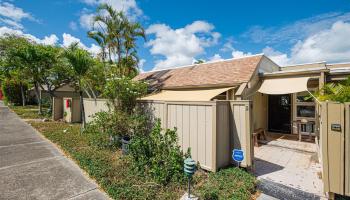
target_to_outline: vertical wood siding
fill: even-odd
[[[96,102],[94,99],[90,99],[84,98],[84,102],[85,118],[86,122],[91,122],[93,118],[94,115],[99,112],[104,111],[108,111],[107,100],[105,99],[96,99]]]
[[[251,119],[250,101],[221,101],[199,102],[174,102],[152,101],[143,101],[139,103],[149,112],[153,114],[155,118],[161,119],[163,128],[177,129],[178,139],[179,144],[185,153],[189,147],[191,151],[192,158],[200,163],[201,167],[207,170],[215,171],[219,168],[224,167],[232,163],[231,153],[233,148],[243,149],[245,153],[245,160],[240,164],[245,167],[250,167],[252,164],[252,160],[251,129],[250,119]]]
[[[245,159],[240,165],[244,167],[251,167],[253,155],[251,140],[251,102],[243,101],[214,101],[200,102],[140,101],[138,105],[142,108],[144,112],[151,115],[154,120],[161,119],[163,129],[177,129],[178,139],[179,144],[185,153],[189,147],[193,159],[199,162],[202,168],[211,171],[216,171],[220,168],[231,164],[232,160],[231,156],[233,148],[242,149],[245,154]],[[108,110],[104,100],[100,100],[96,101],[84,98],[84,102],[87,121],[91,121],[91,117],[97,112],[103,110]]]
[[[251,101],[245,101],[231,101],[230,104],[231,111],[230,128],[230,133],[231,139],[229,140],[234,142],[231,145],[231,149],[239,149],[243,150],[245,155],[244,160],[240,164],[244,167],[250,167],[254,164],[252,163],[254,150],[253,151],[252,136],[252,125],[251,120],[252,122],[251,109]]]

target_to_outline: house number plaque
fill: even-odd
[[[341,130],[341,125],[339,124],[331,124],[331,129],[332,131],[336,131],[340,132]]]

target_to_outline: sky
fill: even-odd
[[[6,33],[11,33],[25,36],[39,43],[50,45],[59,45],[65,47],[74,42],[79,42],[81,47],[96,55],[100,50],[99,46],[91,39],[87,37],[87,32],[92,28],[91,21],[99,4],[107,3],[113,6],[116,10],[125,12],[130,20],[140,22],[145,29],[147,36],[146,40],[137,40],[140,61],[139,64],[141,71],[159,70],[188,65],[200,59],[209,62],[225,59],[236,58],[263,53],[281,66],[305,63],[325,61],[329,63],[350,62],[350,0],[295,0],[291,1],[269,0],[262,1],[206,0],[67,0],[18,0],[0,0],[0,36]]]

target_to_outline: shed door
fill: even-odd
[[[269,95],[268,100],[268,130],[272,132],[287,133],[291,133],[291,95],[289,94],[285,94],[283,95]]]

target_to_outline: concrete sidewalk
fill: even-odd
[[[105,199],[109,199],[107,195],[98,189],[94,182],[84,175],[83,171],[72,161],[64,156],[56,147],[40,135],[29,125],[19,118],[16,114],[12,112],[0,102],[0,194],[0,200],[39,199],[89,199],[94,200]]]

